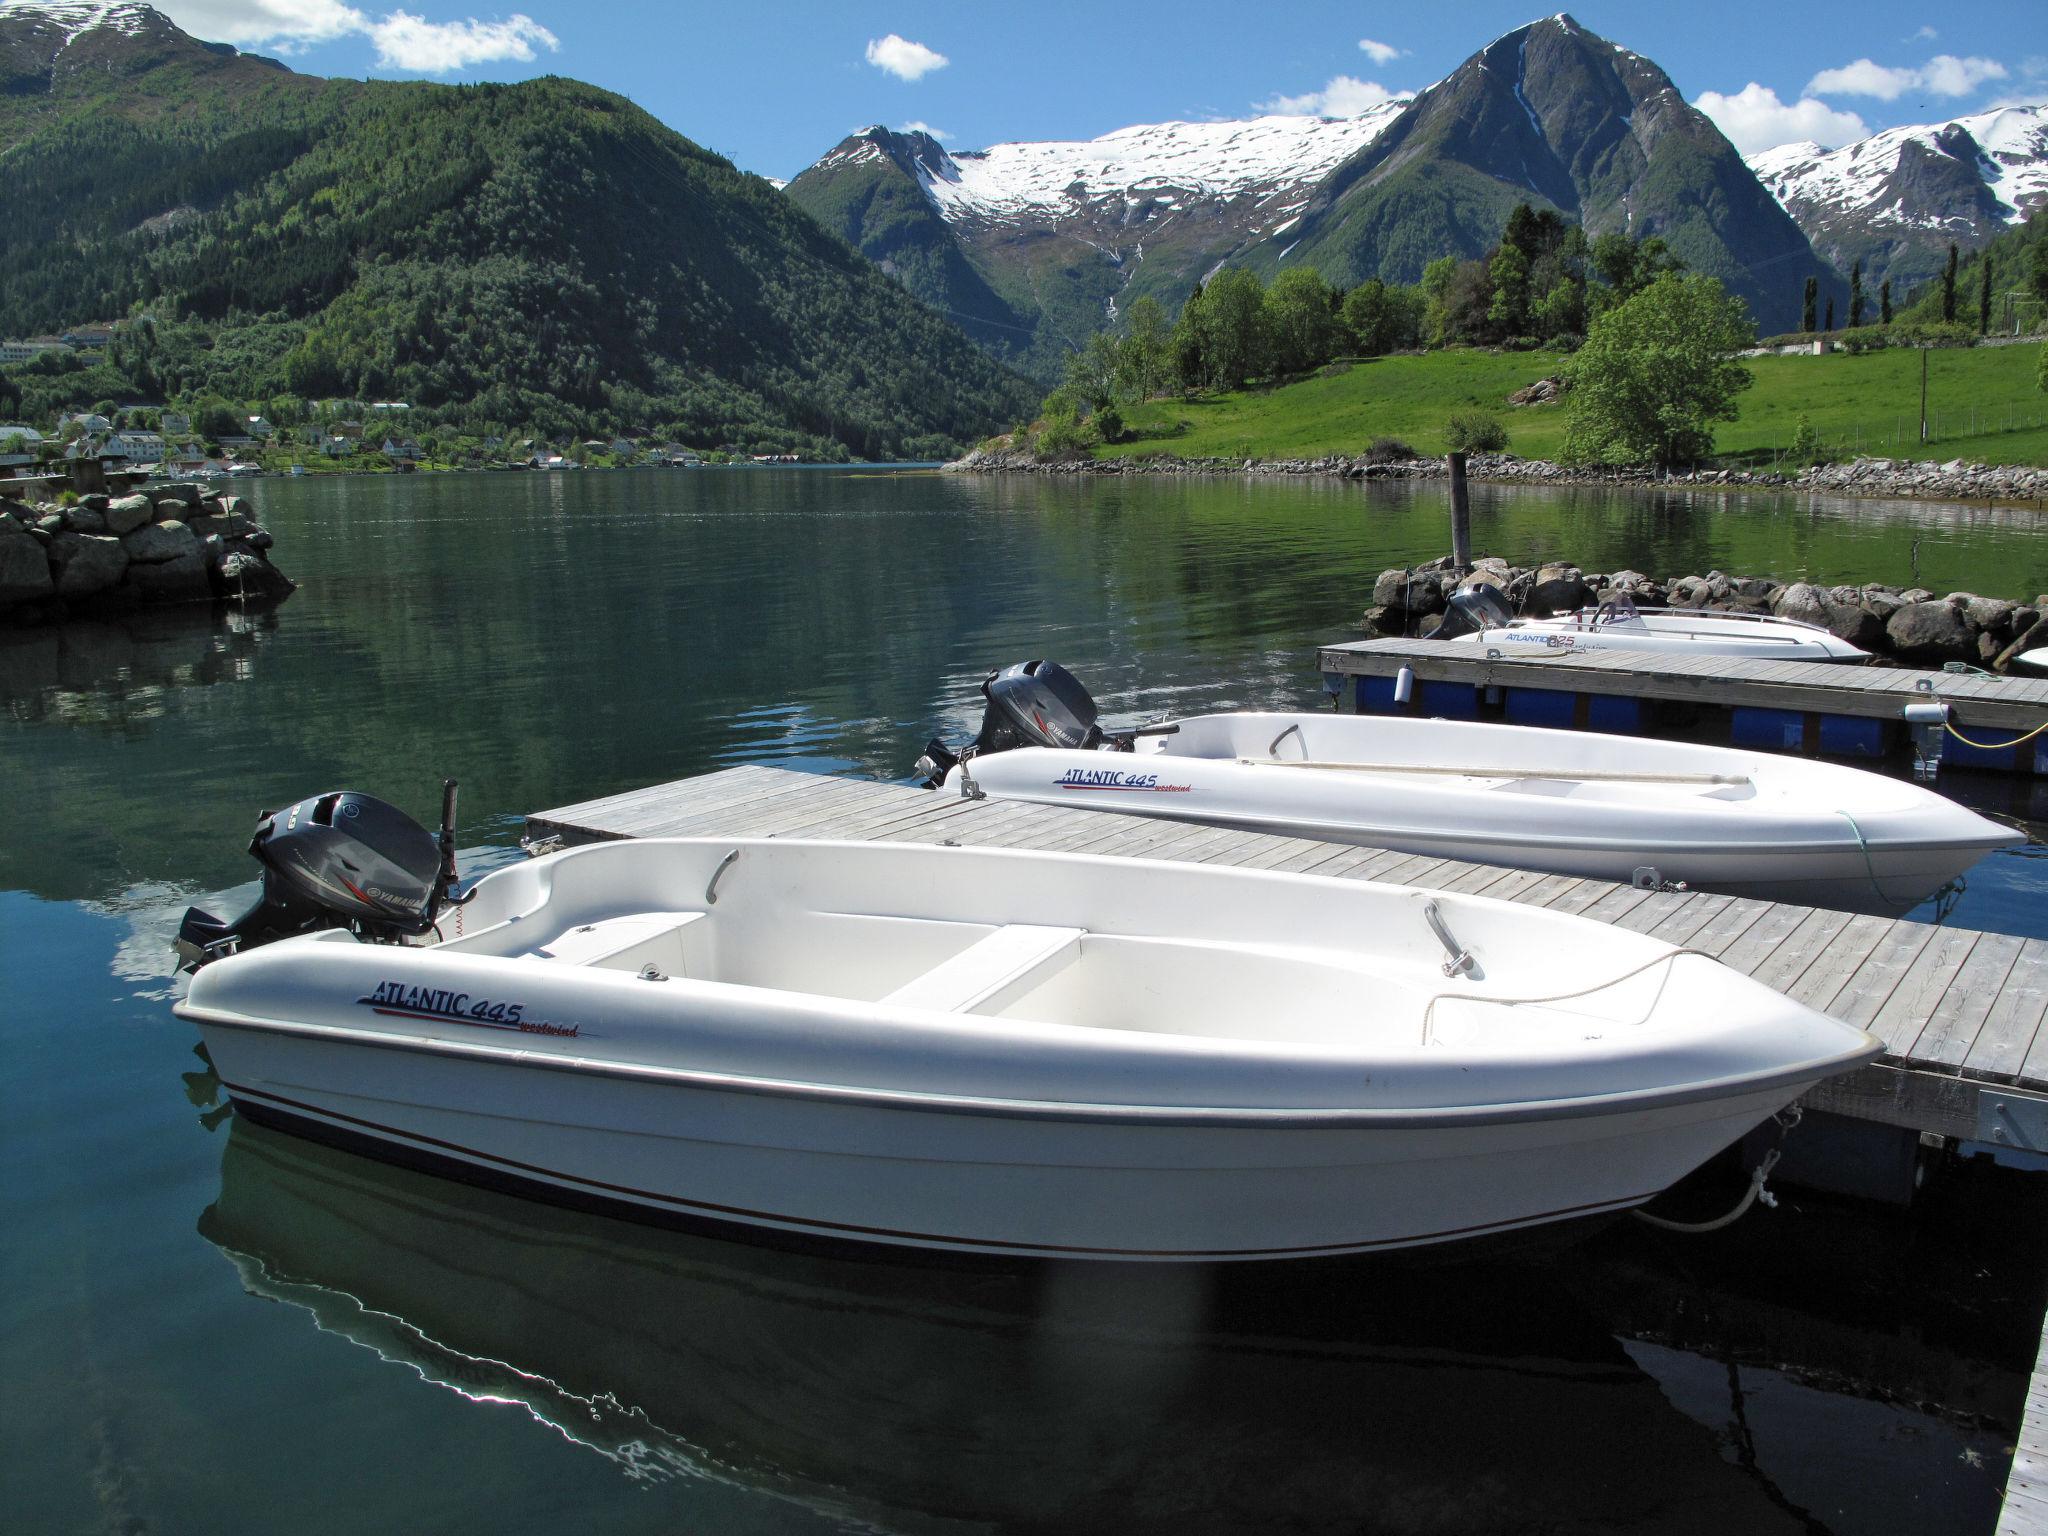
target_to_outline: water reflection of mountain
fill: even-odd
[[[481,1404],[513,1404],[642,1481],[709,1478],[886,1530],[942,1524],[1029,1530],[1766,1531],[1809,1528],[1717,1447],[1540,1264],[1250,1270],[942,1270],[759,1250],[587,1219],[371,1163],[235,1122],[224,1157],[221,1194],[199,1226],[236,1264],[250,1293],[304,1308],[318,1325]]]
[[[246,681],[254,675],[260,651],[277,633],[277,610],[252,611],[203,605],[141,612],[103,620],[81,620],[44,628],[0,631],[0,704],[15,721],[101,729],[120,734],[138,734],[166,713],[166,695],[175,690]]]

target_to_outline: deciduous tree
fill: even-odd
[[[1313,267],[1292,267],[1278,276],[1265,294],[1264,305],[1270,333],[1273,368],[1283,374],[1304,372],[1328,362],[1337,349],[1338,320],[1329,285]]]
[[[1573,461],[1670,465],[1696,462],[1712,448],[1712,423],[1735,418],[1737,395],[1754,380],[1734,354],[1755,339],[1743,305],[1710,277],[1668,274],[1594,320],[1585,345],[1564,366],[1569,417],[1564,454]]]

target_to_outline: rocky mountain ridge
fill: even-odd
[[[2009,106],[1944,122],[1890,129],[1832,151],[1810,141],[1784,145],[1749,156],[1748,164],[1771,193],[1802,226],[1818,253],[1844,271],[1860,259],[1871,286],[1889,277],[1900,290],[1931,279],[1939,272],[1951,241],[1970,251],[2048,203],[2048,104]]]

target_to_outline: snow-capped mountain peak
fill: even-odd
[[[1346,119],[1274,115],[1245,120],[1161,123],[1124,128],[1091,140],[1006,143],[980,150],[949,153],[933,143],[916,157],[920,182],[949,223],[1065,223],[1098,215],[1105,205],[1146,204],[1166,212],[1199,204],[1252,204],[1254,225],[1269,233],[1300,209],[1317,182],[1337,165],[1372,142],[1407,102],[1404,97]]]
[[[1807,211],[1826,209],[1832,216],[1857,216],[1872,228],[1938,230],[1969,221],[1966,211],[1945,201],[1913,196],[1916,175],[1931,166],[1945,173],[1943,181],[1954,183],[1958,172],[1980,185],[1997,202],[1996,216],[2008,224],[2018,221],[2048,200],[2048,105],[2006,107],[1941,123],[1893,128],[1833,151],[1811,142],[1780,146],[1748,157],[1750,167],[1781,204],[1804,222]]]
[[[130,36],[144,35],[160,23],[162,18],[152,7],[129,0],[0,0],[0,21],[41,22],[62,33],[65,47],[89,31],[105,28]]]

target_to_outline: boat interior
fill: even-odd
[[[1485,970],[1475,958],[1461,974],[1445,980],[1448,926],[1435,909],[1407,902],[1414,935],[1366,950],[1286,941],[1118,931],[1026,921],[980,921],[941,915],[891,915],[809,900],[793,901],[784,879],[713,879],[716,899],[702,907],[645,903],[644,896],[571,859],[556,865],[525,909],[469,915],[466,934],[434,946],[441,951],[535,964],[570,965],[812,995],[910,1010],[1052,1023],[1076,1027],[1329,1045],[1361,1041],[1451,1044],[1506,1028],[1518,1037],[1583,1038],[1588,1019],[1608,1026],[1642,1022],[1654,1009],[1672,968],[1664,965],[1558,1007],[1503,1007],[1486,997]],[[1530,991],[1551,992],[1559,956],[1548,955]],[[668,882],[674,897],[705,863]],[[529,865],[493,878],[535,872]]]

